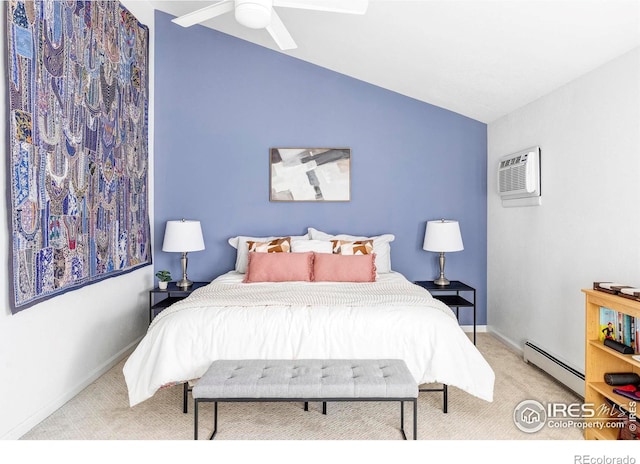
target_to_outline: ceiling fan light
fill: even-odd
[[[271,21],[271,9],[262,3],[254,2],[237,2],[235,10],[235,16],[237,21],[244,26],[251,28],[258,29],[267,27]]]

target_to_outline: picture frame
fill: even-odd
[[[351,148],[289,148],[270,148],[270,202],[343,202],[350,201],[351,191]]]

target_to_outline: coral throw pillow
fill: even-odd
[[[247,270],[243,282],[247,283],[262,282],[310,281],[313,281],[313,263],[314,257],[312,252],[302,253],[270,253],[250,252],[248,258],[248,263]]]
[[[331,254],[315,253],[313,264],[313,281],[349,282],[375,282],[376,278],[375,253],[363,255],[351,255]]]

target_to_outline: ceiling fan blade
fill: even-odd
[[[365,14],[368,7],[368,0],[273,0],[273,5],[277,7],[282,7],[302,9],[340,13],[357,14]]]
[[[184,27],[188,27],[202,22],[223,14],[234,10],[234,0],[224,0],[173,19],[172,22]]]
[[[283,50],[294,49],[298,47],[282,21],[275,11],[272,10],[271,15],[271,23],[267,26],[267,30],[274,40],[279,47]]]

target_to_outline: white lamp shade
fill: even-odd
[[[200,221],[184,220],[175,220],[167,221],[166,225],[162,251],[169,252],[188,252],[204,250],[205,248]]]
[[[427,251],[440,252],[450,252],[459,251],[464,249],[458,221],[448,220],[443,219],[435,221],[428,221],[426,227],[423,249]]]

